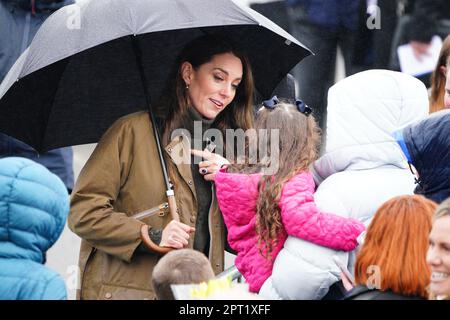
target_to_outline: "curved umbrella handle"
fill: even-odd
[[[149,226],[144,224],[141,228],[141,238],[144,243],[147,247],[153,251],[161,254],[165,254],[173,250],[175,250],[175,248],[169,247],[163,247],[155,244],[151,239],[148,232]]]
[[[161,254],[165,254],[175,249],[171,247],[163,247],[156,244],[152,241],[148,233],[149,225],[143,225],[141,228],[141,238],[146,246],[151,249],[151,250]],[[176,202],[173,190],[168,190],[166,191],[168,202],[169,210],[173,220],[180,221]],[[164,208],[165,204],[152,209],[148,210],[147,216],[153,214],[157,212],[156,208],[160,210]],[[139,214],[134,216],[141,218]]]

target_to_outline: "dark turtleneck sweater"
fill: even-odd
[[[197,202],[197,206],[196,229],[194,241],[194,249],[204,253],[207,257],[209,253],[209,247],[210,237],[208,223],[208,216],[210,207],[212,200],[212,182],[204,180],[204,176],[199,173],[199,167],[198,162],[204,160],[192,155],[191,158],[191,169],[196,192]],[[191,148],[201,147],[201,151],[206,147],[206,143],[203,139],[203,135],[211,126],[214,120],[206,119],[199,114],[195,109],[191,107],[188,112],[188,116],[185,120],[184,124],[184,128],[190,132],[191,136]],[[198,137],[194,137],[194,121],[199,121],[201,124],[202,130]],[[197,160],[195,164],[195,159]]]

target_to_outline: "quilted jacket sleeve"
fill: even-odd
[[[314,183],[311,174],[307,173],[302,173],[289,180],[284,187],[280,201],[280,206],[282,218],[282,222],[288,235],[294,236],[307,241],[323,246],[338,250],[342,250],[349,251],[355,249],[358,244],[357,237],[364,231],[365,227],[362,223],[355,219],[347,218],[328,213],[321,212],[315,204],[313,195],[314,189]]]
[[[256,175],[252,175],[234,174],[226,173],[226,169],[222,169],[216,174],[215,181],[216,193],[219,206],[223,216],[224,221],[228,230],[228,241],[231,247],[235,250],[240,251],[248,249],[247,244],[248,239],[254,236],[254,228],[256,216],[255,216],[258,182],[260,177]]]

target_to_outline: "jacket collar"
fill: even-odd
[[[177,168],[179,173],[183,179],[189,187],[195,199],[196,199],[196,192],[194,184],[193,179],[191,168],[191,151],[189,138],[182,134],[175,137],[171,141],[165,148],[166,155],[170,158]]]

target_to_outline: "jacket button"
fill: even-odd
[[[220,267],[220,264],[216,264],[216,267]]]
[[[193,181],[192,183],[192,180],[189,180],[188,183],[190,185],[192,185]]]
[[[107,299],[111,299],[112,298],[112,294],[108,292],[105,294],[105,298]]]
[[[170,154],[172,150],[173,149],[169,148],[167,150]]]
[[[193,223],[195,222],[195,217],[190,217],[190,222]]]

